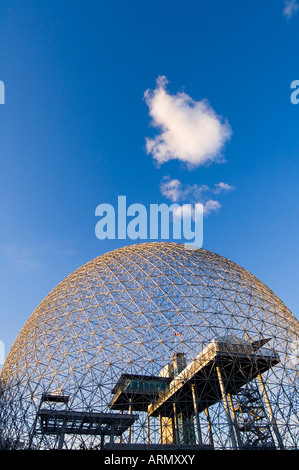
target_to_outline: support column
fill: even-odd
[[[257,377],[258,377],[263,396],[267,407],[271,423],[277,440],[279,445],[280,449],[284,449],[284,447],[282,439],[280,434],[278,428],[272,408],[267,393],[266,389],[261,376],[259,373]]]
[[[42,400],[40,400],[39,404],[34,421],[30,434],[28,448],[31,449],[32,442],[36,431],[36,427],[40,410],[41,408]]]
[[[120,434],[119,439],[119,443],[122,443],[122,434]],[[123,416],[123,409],[121,409],[121,413]]]
[[[100,449],[103,450],[104,448],[104,439],[105,437],[103,433],[101,434]]]
[[[66,417],[65,415],[63,423],[59,437],[58,446],[58,450],[61,450],[63,446],[64,442],[65,435],[66,421]]]
[[[160,415],[159,417],[160,437],[161,444],[171,444],[175,443],[174,430],[174,421],[173,417],[164,416]]]
[[[110,448],[111,450],[113,448],[114,440],[115,426],[116,425],[112,424],[110,434]]]
[[[174,417],[173,421],[174,431],[174,442],[175,444],[179,444],[179,436],[178,421],[177,417],[176,406],[174,402],[173,405],[173,409]]]
[[[147,415],[147,443],[150,444],[150,418],[148,414]]]
[[[227,401],[227,397],[225,391],[225,389],[220,369],[217,365],[216,369],[217,369],[218,378],[220,386],[222,398],[227,418],[229,429],[229,431],[232,443],[233,449],[238,449],[237,444],[235,436],[232,418],[230,412],[229,405]]]
[[[207,420],[209,435],[210,444],[211,444],[214,449],[214,445],[213,436],[211,423],[210,416],[208,408],[206,408],[205,411]]]
[[[195,417],[196,421],[197,431],[198,442],[201,447],[203,443],[202,440],[202,435],[201,430],[199,417],[198,412],[197,400],[195,387],[194,382],[192,385],[191,383],[193,401]]]
[[[128,439],[128,443],[131,444],[132,430],[130,425],[129,430]],[[129,414],[132,414],[132,400],[133,399],[129,398]]]
[[[232,400],[231,394],[227,394],[228,399],[230,407],[233,420],[234,428],[235,430],[239,448],[242,448],[242,441],[239,428],[238,427],[236,419],[235,412]]]

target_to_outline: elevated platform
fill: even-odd
[[[197,408],[198,413],[221,400],[221,388],[219,378],[219,371],[220,371],[226,394],[237,394],[243,385],[254,379],[258,375],[263,373],[278,363],[279,359],[278,355],[265,348],[263,350],[259,348],[265,341],[261,342],[237,344],[226,341],[220,341],[214,340],[171,381],[168,388],[158,396],[156,402],[149,405],[148,410],[149,416],[170,416],[173,412],[173,404],[175,403],[177,413],[182,413],[190,415],[194,412],[194,394],[192,387],[195,392]]]
[[[166,390],[171,382],[171,378],[156,376],[150,376],[127,374],[122,374],[111,392],[114,395],[110,403],[110,408],[120,410],[129,410],[131,405],[135,411],[147,411],[148,406],[157,400],[158,395]]]
[[[231,336],[213,339],[189,364],[184,352],[174,352],[171,361],[161,369],[159,375],[122,374],[112,389],[109,413],[81,412],[68,409],[69,395],[59,389],[43,393],[30,440],[30,447],[35,433],[59,435],[58,449],[63,447],[65,434],[82,435],[97,435],[101,437],[99,449],[132,450],[208,450],[213,448],[213,431],[208,408],[222,400],[230,438],[233,448],[275,447],[271,434],[272,429],[280,448],[284,447],[272,412],[261,375],[280,362],[278,354],[264,346],[271,338],[252,342]],[[133,425],[140,416],[134,412],[147,413],[139,419],[147,419],[147,442],[132,442],[135,434]],[[128,430],[125,440],[119,438],[119,442],[114,442],[114,438],[121,435]],[[201,424],[205,422],[208,435],[202,435]],[[202,422],[198,414],[205,411]],[[109,443],[105,442],[105,436],[110,436]],[[37,421],[41,423],[36,432]],[[259,381],[253,381],[257,376]],[[265,408],[261,400],[265,401]],[[48,407],[43,407],[48,402]]]
[[[130,414],[106,413],[83,412],[64,410],[40,410],[39,415],[42,433],[60,435],[61,433],[70,434],[112,436],[120,436],[138,419],[138,415]]]
[[[67,404],[69,400],[69,395],[67,395],[62,392],[51,392],[49,393],[45,392],[42,394],[41,401],[43,402],[62,403]]]

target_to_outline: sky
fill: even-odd
[[[126,196],[127,205],[138,203],[148,208],[151,204],[203,204],[203,247],[232,260],[256,276],[278,295],[295,316],[299,318],[298,280],[299,276],[298,250],[299,214],[299,106],[296,91],[290,84],[299,79],[299,0],[250,0],[224,2],[219,0],[108,0],[30,0],[26,1],[2,0],[0,6],[0,80],[5,90],[5,102],[0,105],[0,190],[1,212],[0,248],[0,340],[6,356],[17,335],[31,314],[47,294],[68,275],[90,260],[119,247],[152,240],[100,239],[95,234],[97,205],[108,204],[117,209],[118,196]]]

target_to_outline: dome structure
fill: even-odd
[[[296,448],[298,444],[298,395],[296,391],[298,335],[298,321],[279,298],[257,278],[232,261],[204,249],[188,250],[181,244],[156,242],[137,244],[109,252],[89,262],[72,273],[49,293],[28,319],[11,348],[1,372],[0,381],[1,418],[0,437],[2,448],[37,449],[89,449],[191,448],[233,449],[246,448]]]

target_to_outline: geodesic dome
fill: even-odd
[[[298,396],[296,391],[298,336],[298,321],[276,295],[254,276],[230,260],[203,249],[188,250],[181,244],[157,242],[128,246],[100,256],[76,270],[51,291],[30,316],[10,350],[1,373],[1,448],[45,449],[62,448],[158,448],[164,446],[223,449],[238,448],[296,448],[298,444]]]

